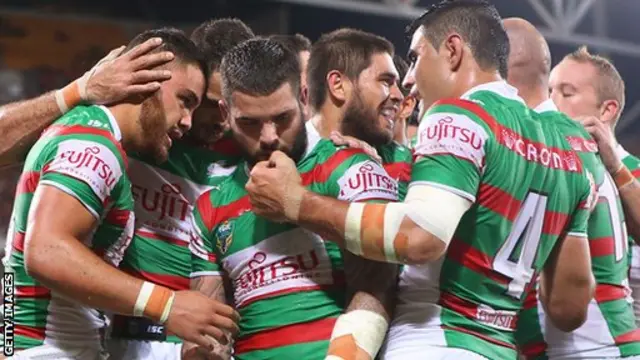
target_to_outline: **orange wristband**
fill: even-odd
[[[175,293],[169,289],[161,286],[155,285],[149,282],[145,282],[141,288],[137,298],[133,313],[134,316],[144,316],[161,324],[167,320],[173,301]]]
[[[62,114],[64,114],[71,108],[79,104],[82,100],[79,85],[77,80],[76,80],[61,89],[56,91],[55,95],[57,104]]]
[[[620,189],[625,186],[635,181],[635,179],[632,174],[626,166],[622,165],[620,169],[615,172],[613,176],[614,182],[615,182],[618,189]]]

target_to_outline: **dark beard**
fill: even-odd
[[[378,129],[378,121],[377,114],[374,109],[368,109],[366,108],[358,90],[356,89],[355,98],[346,110],[341,125],[341,131],[343,135],[354,137],[367,143],[375,147],[381,146],[387,144],[392,141],[392,136],[384,130],[382,131]]]
[[[139,121],[143,134],[143,143],[140,152],[151,158],[158,163],[166,161],[168,154],[164,147],[166,131],[165,127],[166,121],[166,116],[163,110],[161,101],[158,92],[144,101],[141,105],[141,111]]]
[[[291,150],[285,151],[277,148],[269,149],[262,149],[265,150],[272,150],[270,151],[280,150],[284,152],[297,164],[301,160],[305,153],[308,144],[308,140],[305,123],[304,112],[302,111],[302,107],[300,104],[300,119],[299,128],[294,140]],[[247,161],[251,169],[256,163],[266,159],[258,159],[248,152],[246,148],[241,145],[240,143],[236,142],[236,146],[241,150],[242,156]],[[233,140],[237,140],[235,136]]]

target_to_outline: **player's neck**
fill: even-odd
[[[524,100],[526,104],[530,109],[534,109],[549,99],[548,90],[544,89],[539,89],[535,87],[518,87],[518,95]]]
[[[462,72],[458,75],[459,77],[457,83],[458,85],[454,92],[456,97],[460,97],[468,91],[480,85],[481,85],[497,81],[503,81],[498,72],[496,71],[484,71],[479,69],[469,70],[471,71]]]
[[[323,106],[320,110],[314,114],[310,120],[322,138],[328,138],[333,131],[340,131],[341,125],[341,115],[340,109],[333,107]]]
[[[121,143],[124,149],[128,151],[130,150],[134,150],[135,144],[140,142],[139,125],[140,107],[141,106],[127,103],[122,103],[111,106],[107,107],[113,115],[117,124],[118,124],[122,136]]]

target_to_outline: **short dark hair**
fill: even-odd
[[[270,39],[280,42],[291,49],[293,52],[298,53],[305,51],[311,51],[312,42],[308,38],[301,34],[298,33],[293,35],[282,35],[278,34],[269,36]]]
[[[187,64],[193,64],[198,66],[202,71],[205,78],[205,83],[208,78],[209,72],[203,54],[193,42],[189,38],[184,31],[176,28],[169,27],[147,30],[139,34],[132,39],[124,50],[125,53],[134,47],[152,38],[160,37],[164,43],[152,52],[165,51],[169,51],[173,53],[177,61]]]
[[[402,57],[398,55],[394,55],[393,59],[397,72],[398,70],[399,77],[398,81],[400,90],[405,97],[409,94],[410,90],[403,87],[401,84],[407,73],[409,67],[407,63]]]
[[[254,33],[245,23],[238,19],[230,18],[223,18],[225,19],[210,20],[203,23],[194,30],[191,35],[191,39],[201,50],[204,54],[207,65],[211,72],[217,71],[225,54],[235,46],[240,43],[255,37]]]
[[[422,26],[426,37],[437,50],[447,35],[453,31],[457,32],[469,46],[476,62],[484,71],[495,69],[506,75],[510,48],[508,37],[503,25],[500,15],[495,7],[485,0],[443,0],[429,8],[417,19],[408,26],[407,31],[409,37]]]
[[[230,50],[224,57],[220,66],[222,85],[222,94],[226,101],[230,103],[232,93],[238,91],[253,96],[265,96],[271,94],[287,82],[291,85],[292,91],[297,95],[300,91],[301,82],[300,69],[300,63],[297,54],[284,45],[276,41],[265,38],[256,38],[242,43]]]
[[[372,55],[379,53],[389,53],[392,57],[394,53],[394,46],[386,39],[377,35],[354,29],[344,28],[322,35],[312,47],[308,65],[307,74],[310,102],[311,106],[317,110],[325,103],[327,90],[326,77],[329,72],[333,70],[340,71],[353,81],[357,79],[361,72],[371,65]]]

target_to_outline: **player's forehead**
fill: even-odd
[[[380,52],[372,54],[369,66],[362,71],[361,76],[362,77],[378,78],[382,76],[392,77],[397,80],[399,76],[397,70],[394,65],[392,56],[387,52]]]
[[[175,90],[178,91],[188,90],[194,93],[199,100],[201,100],[205,90],[205,82],[204,75],[200,67],[195,64],[185,64],[180,62],[176,62],[170,66],[171,74],[171,79],[165,83]]]
[[[263,96],[249,94],[238,91],[234,91],[231,95],[231,109],[232,115],[236,118],[242,117],[259,118],[269,118],[285,112],[294,111],[298,109],[298,98],[289,83],[286,82],[270,94]]]
[[[425,29],[423,26],[419,26],[414,32],[411,37],[411,40],[409,45],[409,49],[410,53],[412,51],[417,53],[420,48],[422,47],[426,40],[425,33]]]
[[[549,81],[551,87],[571,86],[577,89],[591,87],[595,79],[595,70],[591,64],[580,62],[570,59],[563,59],[551,72]]]

